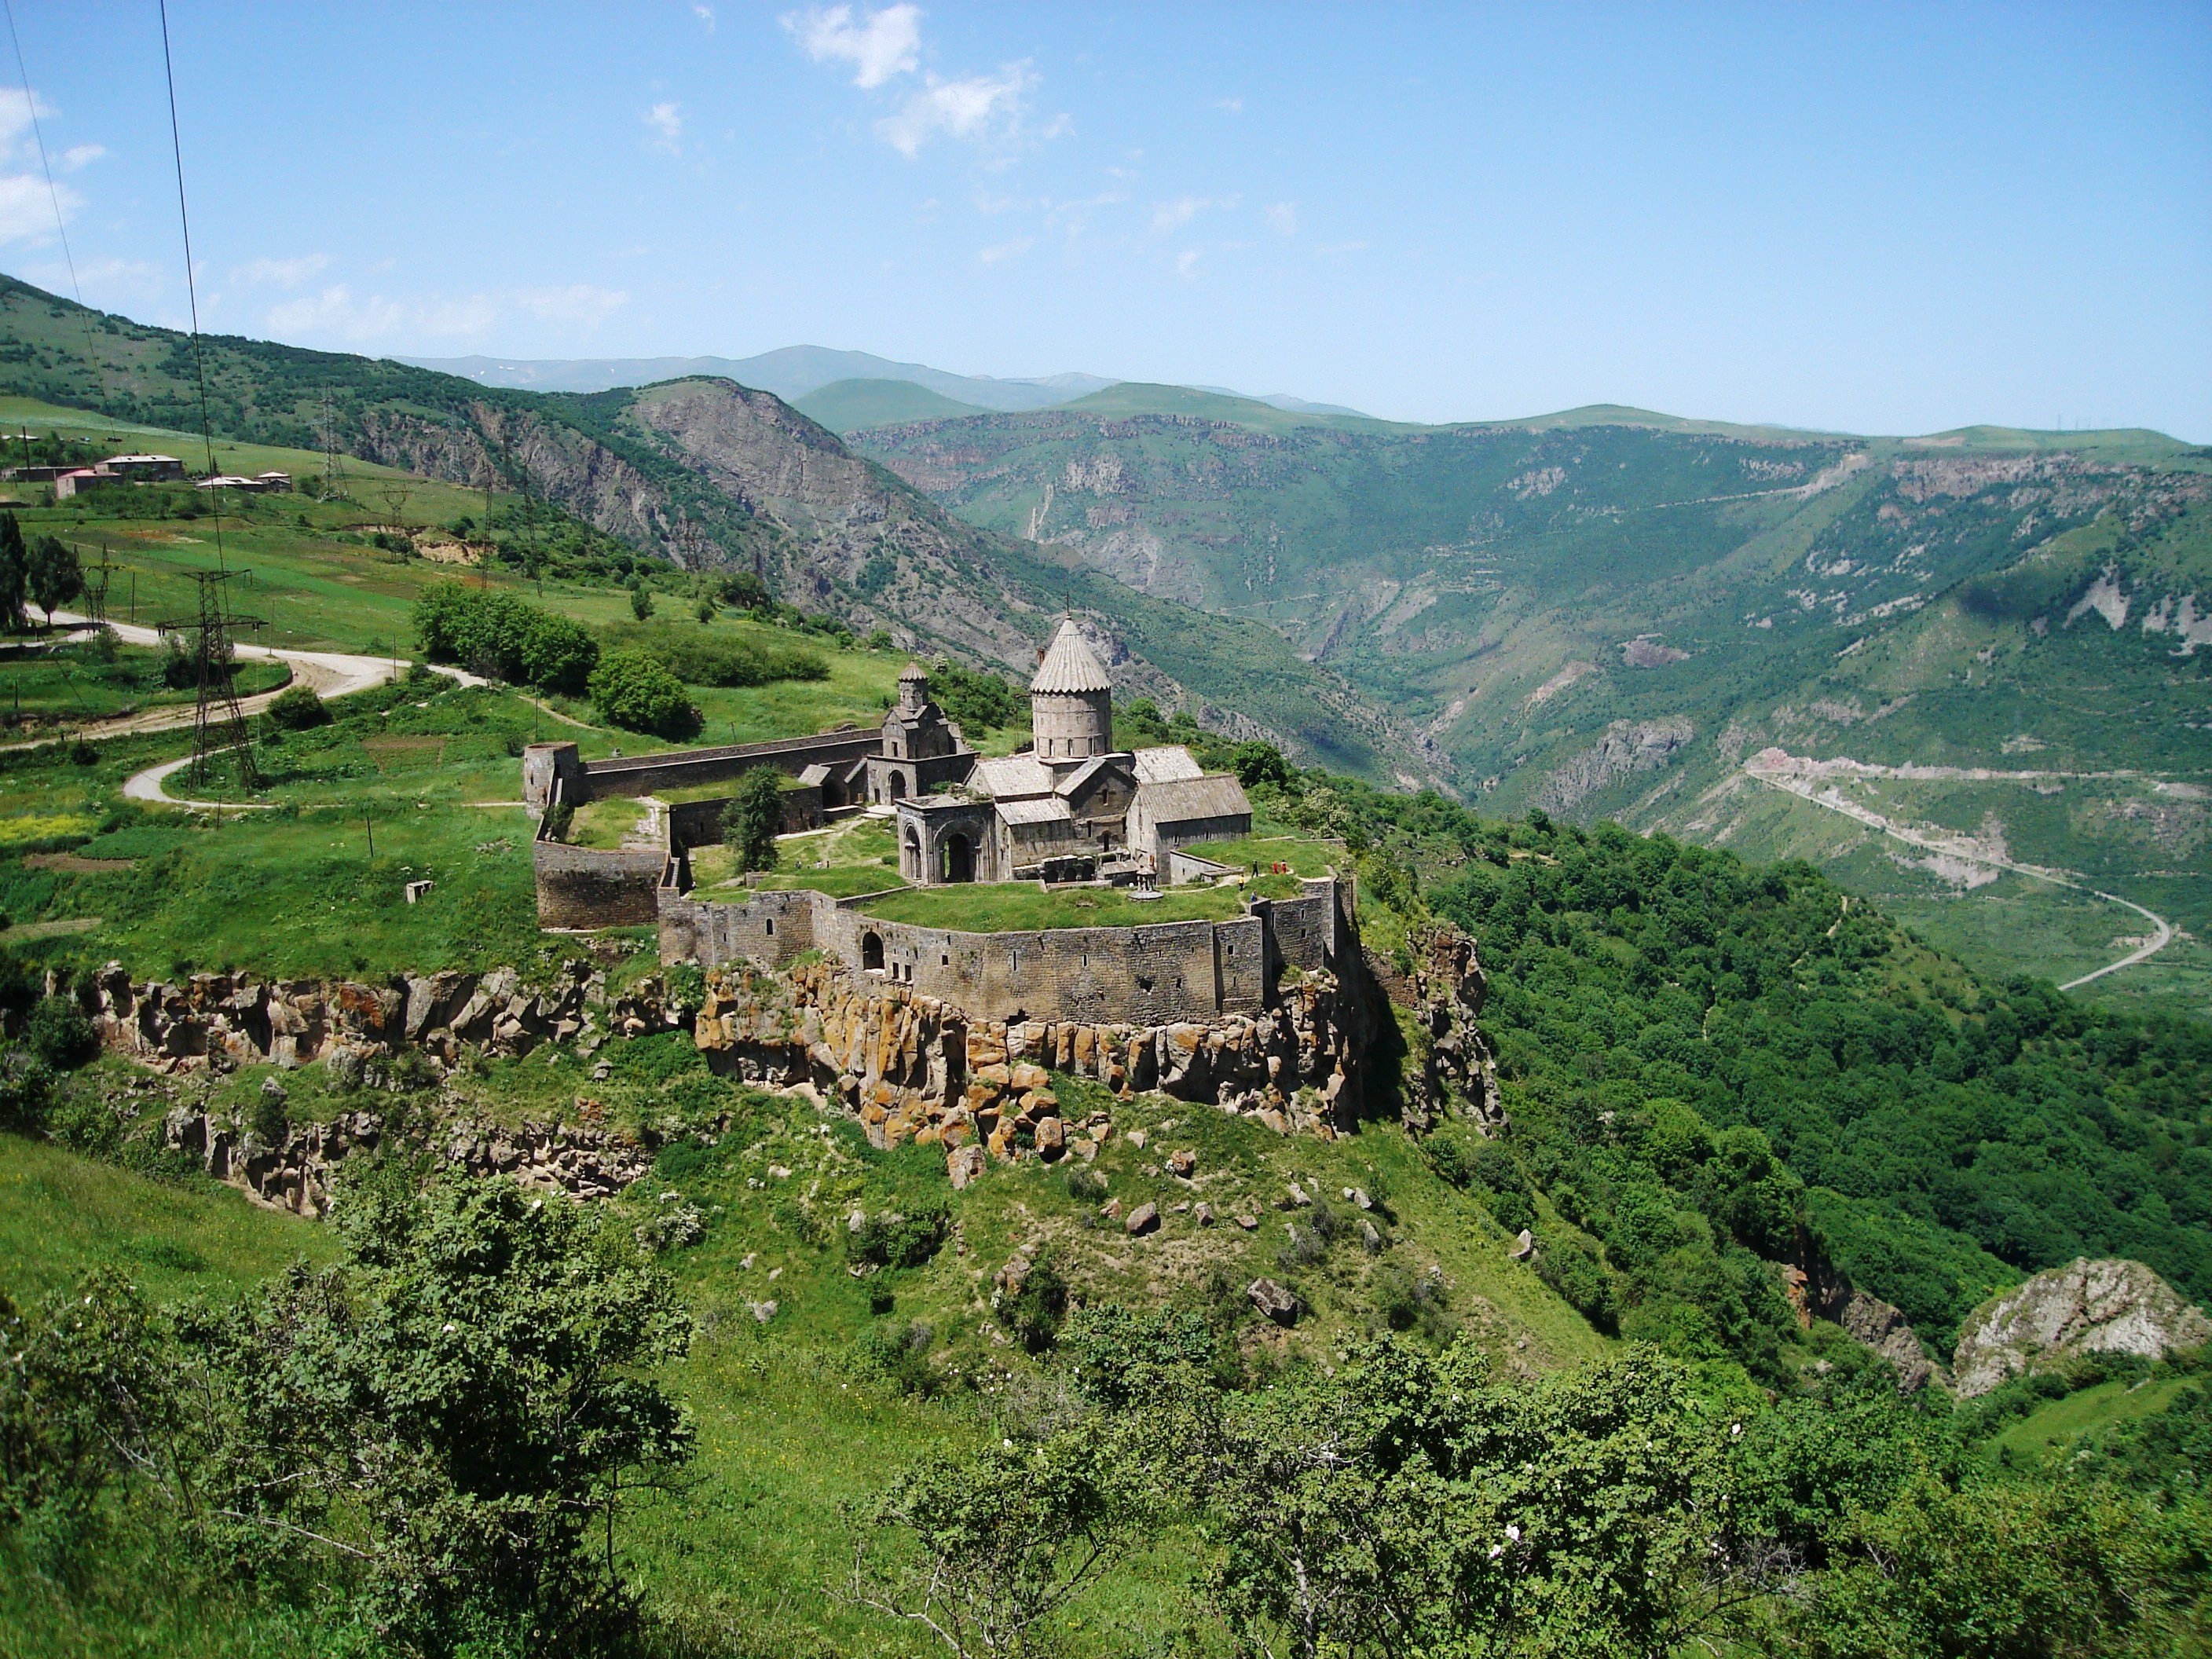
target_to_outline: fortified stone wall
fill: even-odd
[[[724,781],[732,781],[758,766],[769,763],[793,776],[812,763],[847,764],[881,750],[881,732],[876,727],[853,727],[801,738],[744,744],[681,750],[648,755],[580,763],[580,794],[565,797],[575,805],[611,796],[633,796]]]
[[[538,918],[540,927],[589,929],[614,926],[652,924],[657,918],[656,895],[667,864],[666,854],[658,849],[606,850],[574,847],[545,837],[542,832],[532,845]]]
[[[1284,965],[1310,972],[1334,971],[1346,955],[1351,927],[1343,890],[1333,878],[1322,878],[1299,900],[1255,901],[1251,914],[1226,922],[1196,921],[1146,927],[988,933],[921,927],[864,915],[848,902],[809,893],[759,891],[738,902],[702,902],[665,886],[659,893],[662,961],[715,966],[743,961],[763,969],[780,968],[806,950],[827,950],[856,970],[880,970],[888,981],[952,1004],[975,1018],[1017,1021],[1029,1018],[1151,1024],[1208,1019],[1224,1012],[1259,1012]]]

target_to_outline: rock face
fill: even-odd
[[[1031,1151],[1049,1162],[1092,1138],[1101,1124],[1067,1122],[1048,1083],[1050,1071],[1091,1079],[1119,1094],[1152,1090],[1250,1116],[1279,1131],[1332,1138],[1355,1103],[1365,1036],[1363,1014],[1327,975],[1309,975],[1264,1013],[1156,1026],[1099,1025],[1072,1021],[972,1021],[954,1006],[900,984],[865,978],[826,958],[771,975],[738,963],[708,970],[705,994],[693,1022],[694,1040],[717,1071],[775,1086],[809,1083],[858,1115],[874,1145],[943,1145],[949,1153],[977,1145],[1001,1160]],[[973,1159],[961,1159],[962,1173],[973,1178]]]
[[[2126,1260],[2080,1258],[2063,1267],[2046,1271],[1975,1310],[1963,1324],[1953,1364],[1957,1390],[1962,1398],[1987,1394],[2011,1376],[2084,1352],[2128,1353],[2154,1359],[2172,1350],[2198,1346],[2212,1340],[2212,1320],[2185,1301],[2149,1267]]]
[[[1407,1076],[1403,1115],[1408,1128],[1419,1134],[1446,1116],[1461,1116],[1487,1135],[1498,1133],[1508,1124],[1495,1076],[1493,1059],[1475,1024],[1488,988],[1472,940],[1455,927],[1439,924],[1413,942],[1415,960],[1410,972],[1402,972],[1370,951],[1365,953],[1367,969],[1394,1005],[1413,1011],[1419,1074]]]
[[[519,1057],[545,1041],[566,1042],[614,1033],[632,1036],[683,1025],[690,1012],[665,996],[658,976],[650,976],[628,994],[610,998],[604,973],[580,961],[569,963],[550,985],[525,985],[513,969],[395,977],[381,982],[309,980],[268,981],[249,975],[204,974],[182,981],[134,983],[119,963],[107,963],[82,999],[106,1046],[166,1072],[258,1062],[293,1067],[351,1050],[365,1066],[410,1048],[449,1065],[465,1046]]]
[[[236,1122],[179,1107],[164,1122],[166,1145],[201,1160],[210,1176],[243,1188],[266,1204],[317,1219],[327,1212],[332,1173],[351,1152],[374,1150],[386,1136],[383,1121],[368,1109],[343,1114],[328,1122],[292,1129],[280,1146],[257,1144]],[[580,1199],[611,1197],[653,1170],[652,1149],[593,1124],[526,1123],[515,1127],[465,1123],[443,1126],[434,1133],[428,1149],[442,1162],[474,1175],[508,1174],[526,1186]]]

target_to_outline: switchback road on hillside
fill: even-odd
[[[2020,863],[1990,851],[1976,836],[1926,831],[1905,826],[1844,796],[1833,781],[1842,777],[1887,776],[1909,780],[2013,781],[2046,778],[2130,778],[2146,775],[2134,772],[2073,774],[1930,767],[1886,767],[1845,759],[1819,761],[1791,756],[1779,748],[1768,748],[1743,763],[1742,772],[1757,781],[1843,816],[1922,851],[2013,873],[2090,895],[2132,910],[2150,922],[2154,931],[2150,941],[2118,959],[2059,986],[2067,992],[2150,958],[2171,942],[2175,931],[2165,920],[2136,902],[2090,886],[2056,870]]]

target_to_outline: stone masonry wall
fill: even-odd
[[[985,1018],[1018,1021],[1026,1018],[1149,1024],[1208,1019],[1224,1012],[1259,1013],[1283,965],[1312,973],[1335,970],[1349,931],[1338,884],[1323,878],[1299,900],[1255,902],[1251,915],[1223,922],[1197,921],[1141,927],[981,934],[884,921],[817,894],[761,891],[735,903],[703,903],[666,887],[659,893],[662,960],[713,966],[744,961],[761,968],[780,967],[806,950],[828,950],[857,969],[880,961],[887,979]]]
[[[532,857],[538,917],[540,927],[595,929],[604,927],[651,924],[658,917],[655,896],[667,860],[660,850],[604,850],[574,847],[542,837],[532,842]]]

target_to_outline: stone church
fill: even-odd
[[[1143,884],[1173,879],[1174,854],[1194,844],[1242,837],[1251,830],[1250,805],[1234,775],[1206,773],[1181,744],[1117,752],[1112,744],[1112,685],[1107,670],[1072,620],[1063,622],[1030,682],[1033,741],[1027,750],[1003,758],[978,758],[936,710],[918,666],[902,679],[900,711],[884,723],[884,754],[868,757],[869,799],[895,805],[902,877],[919,886],[963,882],[1111,880]],[[893,751],[920,742],[933,752],[908,758]],[[910,708],[908,722],[894,732],[894,720]]]

